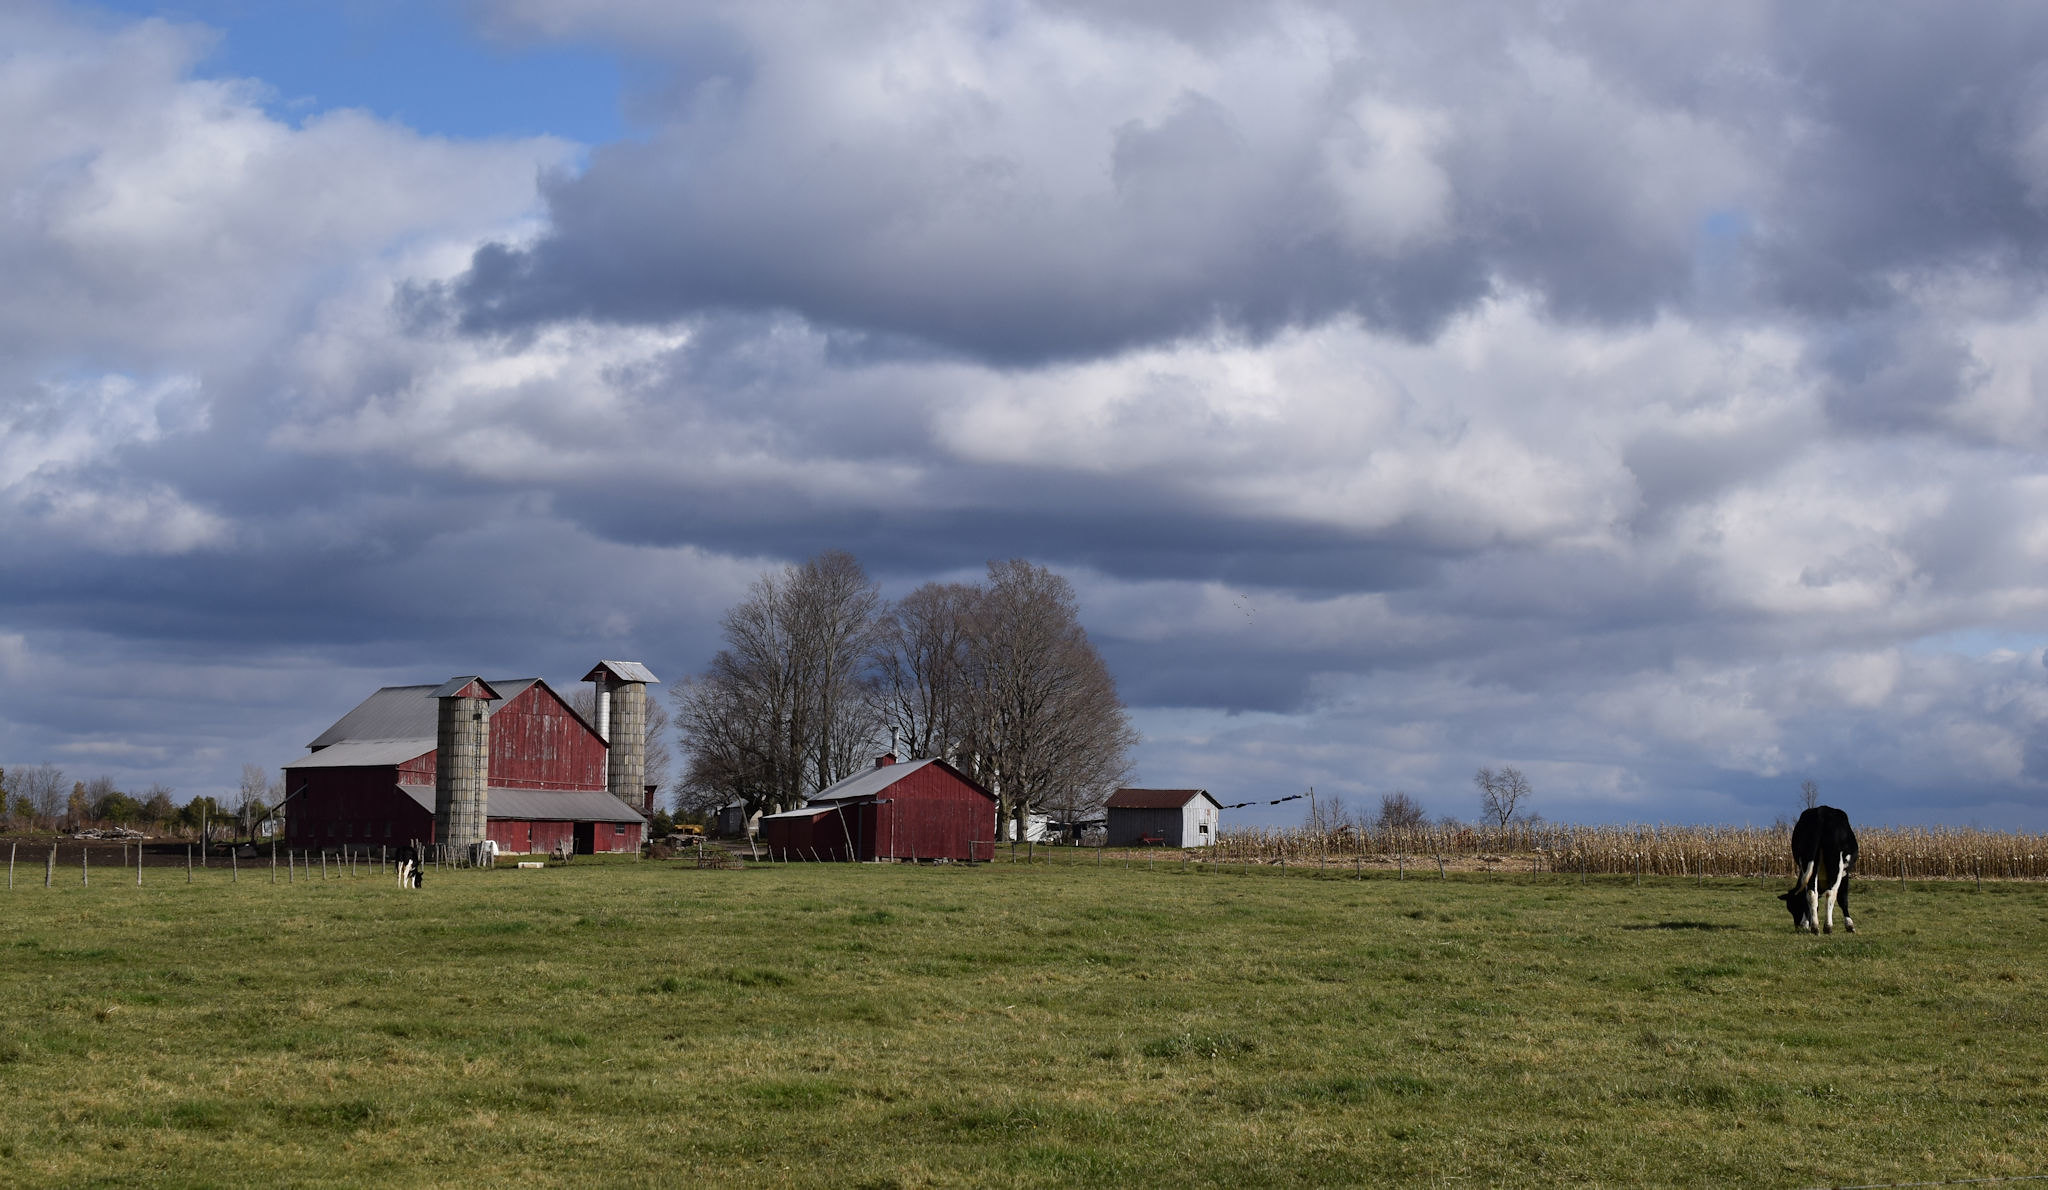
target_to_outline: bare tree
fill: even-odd
[[[1420,829],[1427,824],[1427,816],[1422,807],[1411,797],[1402,790],[1382,796],[1374,828],[1380,831]]]
[[[42,764],[21,769],[14,777],[16,797],[26,801],[35,817],[53,824],[64,813],[66,806],[66,791],[61,770],[49,764]]]
[[[645,783],[658,789],[667,785],[672,767],[672,754],[667,741],[671,720],[670,711],[657,699],[650,698],[646,701],[645,716],[645,735],[643,757]]]
[[[246,762],[242,767],[241,777],[234,808],[240,831],[253,839],[254,823],[268,812],[265,800],[270,790],[269,772],[263,765]]]
[[[874,693],[879,717],[900,751],[908,758],[936,757],[959,763],[958,748],[968,728],[970,653],[970,620],[979,591],[966,584],[926,583],[884,612],[877,626]]]
[[[1819,803],[1820,790],[1817,782],[1810,778],[1802,781],[1800,788],[1801,803],[1803,809],[1810,809],[1816,807]]]
[[[866,686],[866,667],[875,637],[880,594],[851,555],[835,551],[759,579],[723,620],[725,644],[704,674],[678,685],[672,694],[677,727],[690,761],[679,786],[678,805],[705,806],[735,799],[745,803],[750,813],[771,805],[790,807],[865,764],[875,744],[877,713]]]
[[[144,819],[151,823],[161,825],[171,822],[177,815],[178,809],[172,800],[173,789],[158,782],[151,785],[142,798]]]
[[[1129,752],[1137,740],[1110,673],[1079,623],[1078,605],[1069,582],[1043,567],[1017,559],[989,565],[989,584],[975,596],[968,620],[969,672],[966,728],[956,746],[968,772],[999,798],[998,819],[1015,821],[1021,835],[1035,807],[1077,818],[1098,809],[1129,774]]]
[[[1513,766],[1504,766],[1498,771],[1483,766],[1475,773],[1474,781],[1481,794],[1481,812],[1483,817],[1492,820],[1497,826],[1504,827],[1519,816],[1526,816],[1526,806],[1531,790],[1525,776]]]

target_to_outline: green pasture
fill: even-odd
[[[1770,883],[1554,876],[1207,871],[1066,863],[942,868],[802,865],[727,872],[659,862],[581,862],[549,870],[433,873],[416,893],[367,877],[270,884],[267,870],[144,873],[95,870],[91,888],[25,869],[0,904],[0,1167],[13,1184],[695,1184],[764,1186],[1526,1184],[1804,1186],[2048,1174],[2048,887],[1859,883],[1857,935],[1795,936]]]

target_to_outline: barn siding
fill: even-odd
[[[1167,846],[1182,846],[1183,808],[1140,808],[1112,807],[1108,810],[1107,833],[1107,844],[1111,846],[1135,846],[1143,834],[1164,839]]]
[[[398,769],[393,766],[368,766],[357,768],[314,769],[301,772],[297,787],[305,790],[285,805],[285,843],[291,847],[314,848],[373,845],[401,846],[415,839],[432,839],[434,818],[398,788]]]
[[[490,786],[561,790],[602,790],[606,788],[606,750],[603,741],[543,683],[537,682],[491,714],[491,752],[489,764]]]

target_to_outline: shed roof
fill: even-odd
[[[494,819],[629,822],[644,822],[645,818],[606,791],[565,791],[507,787],[490,787],[487,791],[486,817]],[[435,809],[434,786],[421,784],[402,784],[397,787],[430,813]]]
[[[1106,802],[1107,807],[1113,809],[1174,809],[1181,808],[1197,797],[1207,798],[1220,809],[1220,803],[1204,789],[1163,789],[1119,788]]]
[[[875,766],[853,774],[807,797],[811,803],[857,800],[877,796],[893,784],[926,767],[936,765],[951,773],[971,789],[994,800],[993,795],[940,758],[926,758]]]
[[[586,681],[596,681],[602,673],[608,671],[617,679],[624,682],[644,682],[659,683],[659,679],[641,662],[635,661],[602,660],[581,680]]]
[[[430,743],[436,737],[438,712],[437,693],[443,685],[386,686],[369,696],[307,745],[318,750],[349,740],[427,739]],[[503,700],[486,704],[486,715],[493,715],[541,679],[525,678],[486,682]]]
[[[436,739],[431,735],[423,738],[385,739],[352,739],[333,744],[284,765],[285,770],[337,767],[384,766],[401,764],[436,750]]]
[[[836,802],[821,805],[817,804],[760,816],[763,822],[782,819],[814,818],[822,815],[836,813],[842,809],[842,803]]]

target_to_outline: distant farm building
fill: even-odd
[[[898,763],[893,755],[884,755],[872,768],[844,779],[811,796],[804,808],[761,816],[761,839],[772,856],[794,860],[959,860],[992,859],[995,797],[941,759],[925,759]]]
[[[1220,803],[1205,790],[1121,788],[1107,800],[1107,843],[1111,846],[1129,846],[1149,843],[1181,848],[1211,846],[1215,842],[1220,820]]]
[[[744,801],[734,801],[718,807],[714,815],[713,832],[717,837],[734,838],[743,838],[759,833],[761,815],[758,810],[749,814]]]
[[[310,754],[286,765],[285,839],[293,847],[402,846],[414,841],[463,847],[489,838],[503,851],[540,854],[565,843],[577,853],[638,851],[651,803],[650,788],[643,783],[646,684],[658,680],[639,662],[603,661],[584,680],[597,684],[596,723],[582,717],[544,681],[534,678],[494,681],[462,676],[439,685],[385,687],[375,692],[310,743]]]

